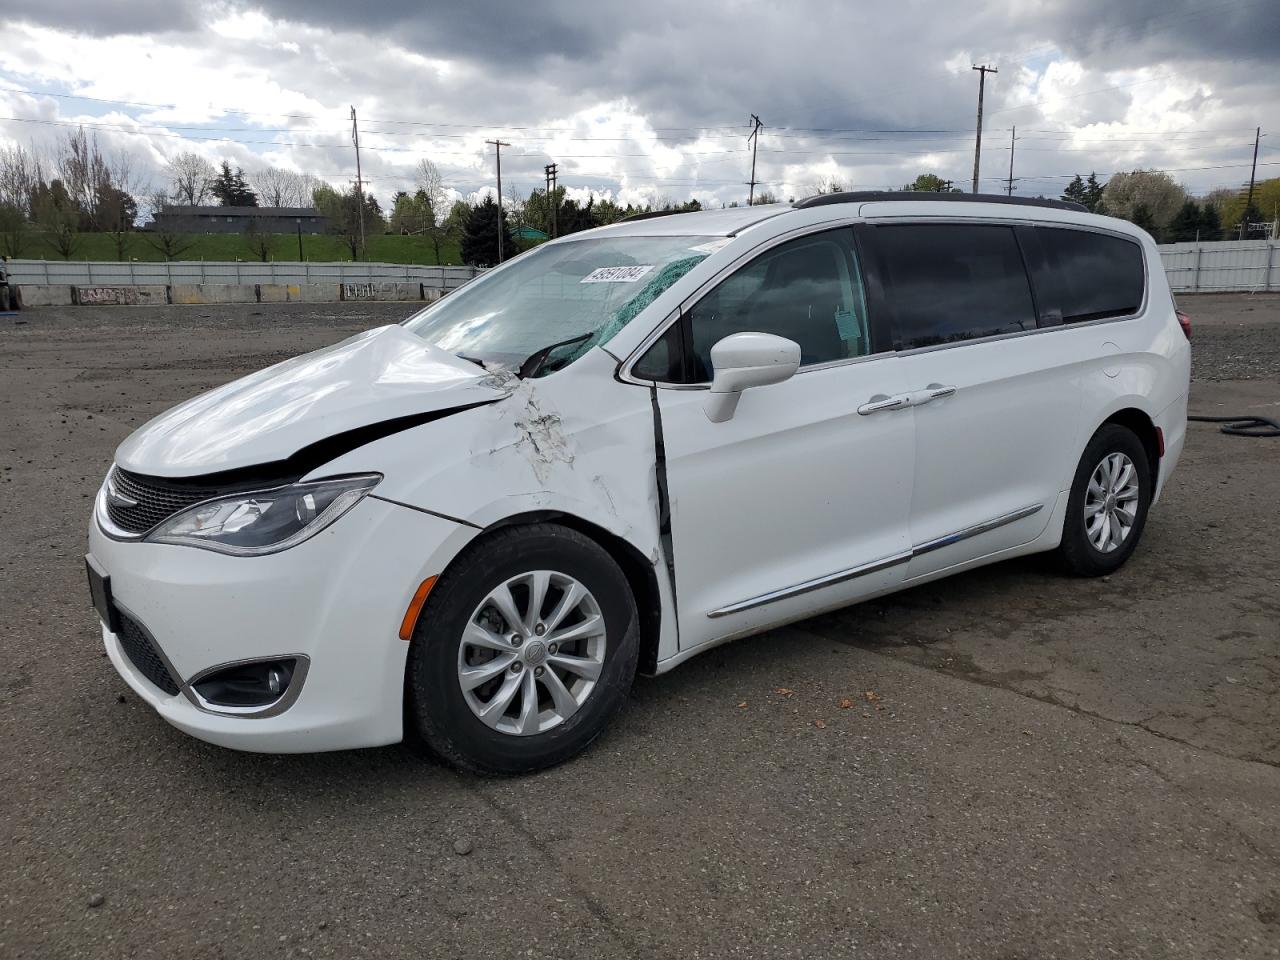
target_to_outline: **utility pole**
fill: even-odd
[[[975,153],[971,193],[978,193],[982,128],[983,104],[986,72],[998,73],[998,68],[986,65],[973,65],[972,69],[980,72],[980,80],[978,97],[976,135],[975,146]]]
[[[1245,240],[1247,232],[1248,215],[1252,206],[1255,184],[1257,159],[1260,137],[1260,126],[1256,128],[1254,149],[1250,180],[1246,205],[1242,218],[1240,229],[1240,239]]]
[[[557,175],[558,166],[555,162],[545,165],[544,170],[546,177],[546,185],[550,217],[550,235],[553,240],[557,235],[558,218]]]
[[[749,187],[749,206],[753,204],[754,196],[754,187],[757,183],[756,176],[756,159],[759,133],[764,125],[757,115],[751,113],[751,120],[753,124],[753,132],[749,135],[748,139],[752,144],[752,159],[751,178],[748,183]]]
[[[359,230],[361,253],[367,259],[364,221],[363,184],[361,169],[357,113],[355,108],[352,104],[351,109],[352,131],[352,138],[355,149],[356,164],[357,168],[356,191],[358,207]]]
[[[503,216],[501,178],[501,164],[500,151],[503,146],[511,145],[498,139],[485,142],[495,147],[497,182],[498,225],[498,264],[504,263],[503,240]]]
[[[1011,197],[1013,188],[1014,153],[1016,138],[1016,125],[1011,128],[1009,171],[1007,182],[1007,195]]]

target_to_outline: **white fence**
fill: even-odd
[[[453,290],[477,276],[483,270],[467,266],[434,266],[355,262],[218,262],[214,261],[120,262],[13,260],[7,264],[11,277],[17,284],[77,286],[187,285],[192,284],[279,284],[401,282],[420,283],[429,288]]]
[[[381,281],[421,283],[430,288],[453,290],[477,276],[483,269],[464,266],[436,266],[351,262],[216,262],[212,261],[120,262],[13,260],[7,266],[14,281],[20,284],[86,286],[209,284],[236,284],[363,283]],[[1246,241],[1194,242],[1161,245],[1159,249],[1167,276],[1175,292],[1252,291],[1280,291],[1280,241]]]
[[[1190,242],[1160,245],[1161,259],[1171,286],[1175,292],[1260,291],[1280,291],[1280,241],[1247,241]]]

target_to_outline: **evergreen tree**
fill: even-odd
[[[1203,214],[1199,205],[1193,200],[1188,198],[1171,220],[1166,231],[1166,241],[1171,242],[1183,242],[1196,240],[1200,230],[1200,226]]]
[[[498,230],[503,230],[503,250],[514,253],[516,249],[504,216],[500,218],[499,209],[491,196],[486,196],[483,202],[472,208],[468,214],[461,240],[461,256],[464,263],[476,266],[489,266],[498,264]]]
[[[1153,216],[1149,208],[1143,203],[1139,203],[1134,206],[1128,219],[1136,226],[1150,233],[1154,236],[1156,231],[1156,224]]]
[[[1235,236],[1249,239],[1249,229],[1248,225],[1263,222],[1263,215],[1256,204],[1249,204],[1244,210],[1241,215],[1240,221],[1237,223]],[[1243,233],[1240,231],[1243,225]]]
[[[1200,239],[1204,241],[1216,241],[1222,239],[1222,227],[1219,212],[1216,206],[1207,202],[1201,206],[1198,226]]]
[[[211,181],[209,191],[219,202],[221,206],[254,207],[258,206],[258,197],[247,183],[242,169],[238,168],[233,173],[228,162],[223,160],[220,171]]]
[[[1096,174],[1092,172],[1085,183],[1084,204],[1090,212],[1102,213],[1102,197],[1106,184],[1099,183]]]
[[[1076,174],[1073,179],[1064,190],[1061,196],[1062,200],[1070,202],[1078,203],[1087,207],[1087,191],[1084,182],[1079,174]]]

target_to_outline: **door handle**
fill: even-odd
[[[912,404],[918,406],[929,403],[934,400],[946,398],[954,395],[957,391],[956,386],[931,383],[923,390],[915,392],[912,396]]]
[[[864,416],[876,413],[901,409],[911,406],[912,400],[910,396],[905,394],[890,396],[882,394],[876,394],[857,408],[857,413]]]

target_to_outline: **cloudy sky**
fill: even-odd
[[[696,198],[715,205],[745,198],[750,170],[749,115],[763,119],[756,179],[782,199],[806,195],[830,179],[852,189],[899,187],[926,171],[969,186],[979,62],[999,67],[987,84],[981,189],[1004,191],[1011,131],[1016,124],[1015,188],[1022,195],[1057,195],[1075,172],[1164,168],[1195,192],[1247,182],[1255,126],[1263,127],[1258,178],[1280,175],[1280,0],[792,0],[768,3],[739,0],[571,0],[454,2],[265,0],[259,2],[7,0],[0,54],[0,142],[45,145],[77,124],[92,127],[108,150],[130,150],[142,175],[159,186],[165,157],[187,149],[252,170],[269,164],[315,174],[343,187],[354,177],[349,108],[360,112],[363,172],[384,206],[397,189],[410,188],[417,158],[432,158],[458,195],[473,195],[493,182],[492,138],[504,139],[503,178],[525,193],[542,182],[543,164],[557,161],[562,185],[630,201]]]

